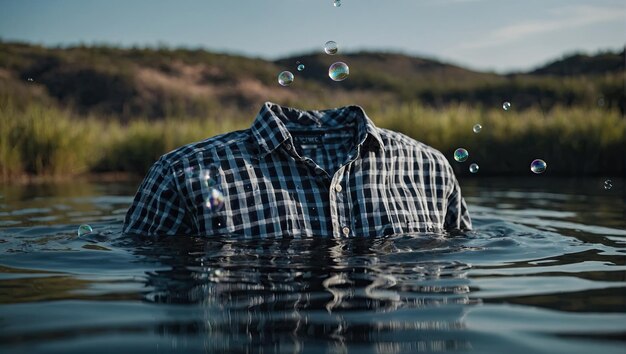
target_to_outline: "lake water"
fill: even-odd
[[[405,235],[366,239],[245,240],[225,237],[148,240],[125,238],[120,235],[122,219],[139,182],[118,183],[74,182],[24,186],[0,185],[0,353],[216,352],[221,353],[401,353],[434,352],[518,353],[626,353],[626,225],[624,179],[613,178],[613,189],[603,189],[604,179],[560,179],[536,176],[527,178],[476,178],[461,181],[476,230],[460,235]],[[78,238],[75,231],[82,222],[91,225],[96,233]]]

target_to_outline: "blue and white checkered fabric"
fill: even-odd
[[[152,167],[142,183],[126,216],[123,231],[128,234],[157,235],[204,235],[233,234],[255,237],[289,236],[296,237],[344,237],[375,236],[405,233],[471,229],[471,220],[458,183],[448,162],[439,151],[400,133],[376,127],[360,106],[352,106],[316,111],[304,111],[266,102],[249,129],[231,132],[181,147],[161,157]],[[206,202],[215,188],[223,194],[223,203],[207,206]],[[203,181],[203,176],[210,176],[210,182]]]

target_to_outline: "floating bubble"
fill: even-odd
[[[221,191],[217,190],[219,189],[212,188],[207,199],[205,201],[205,205],[208,209],[215,210],[219,210],[223,205],[224,201],[224,197]]]
[[[285,86],[289,86],[294,80],[294,75],[289,71],[282,71],[278,76],[278,81],[280,85]]]
[[[605,103],[605,100],[603,96],[600,96],[597,101],[597,105],[600,107],[604,107]]]
[[[511,107],[511,103],[507,101],[506,101],[502,104],[502,108],[506,111],[508,111]]]
[[[200,181],[204,187],[209,188],[210,188],[214,187],[217,183],[218,176],[216,173],[209,171],[204,170],[200,174]]]
[[[30,77],[26,79],[28,80],[26,81],[33,82],[34,80],[34,79]]]
[[[209,168],[208,173],[205,173],[204,185],[208,188],[212,188],[216,186],[219,182],[220,178],[219,171],[218,167],[215,165],[211,165]]]
[[[610,190],[613,186],[612,181],[610,179],[606,179],[608,180],[605,180],[604,185],[604,189],[606,190]]]
[[[327,41],[325,44],[324,51],[325,49],[326,54],[333,55],[335,55],[338,51],[338,46],[336,42],[332,41]]]
[[[472,173],[477,173],[479,169],[479,168],[478,164],[474,163],[472,163],[469,167],[469,171]]]
[[[474,133],[479,133],[482,129],[482,125],[480,124],[475,124],[472,129]]]
[[[541,159],[536,159],[531,162],[530,168],[532,172],[536,174],[540,174],[544,172],[547,168],[547,165],[545,161]]]
[[[348,65],[343,62],[337,62],[332,64],[329,68],[329,72],[328,74],[331,79],[335,81],[342,81],[346,79],[348,77],[349,73],[349,69]]]
[[[304,64],[300,64],[297,66],[297,70],[299,71],[303,71],[305,69],[305,65]]]
[[[340,7],[341,5],[341,0],[334,0],[333,4],[334,4],[335,7]]]
[[[85,235],[89,234],[93,232],[92,226],[85,224],[79,226],[77,233],[79,237]]]
[[[195,167],[191,166],[184,169],[183,172],[184,173],[186,177],[192,177],[194,173]]]
[[[455,150],[454,155],[454,159],[458,162],[462,162],[466,161],[469,156],[469,154],[467,150],[463,148],[459,148]]]

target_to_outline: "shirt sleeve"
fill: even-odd
[[[461,194],[461,189],[457,179],[454,175],[452,169],[450,168],[451,177],[453,181],[452,189],[447,199],[447,206],[444,229],[449,230],[472,230],[472,224],[468,209],[465,201]]]
[[[192,230],[186,208],[177,187],[173,173],[161,161],[157,161],[150,169],[147,175],[142,182],[126,215],[123,228],[124,234],[134,234],[148,236],[190,234]]]

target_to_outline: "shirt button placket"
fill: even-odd
[[[337,172],[333,179],[335,183],[333,187],[331,183],[331,189],[330,193],[331,199],[331,208],[333,220],[333,228],[337,233],[336,235],[342,236],[342,235],[346,237],[350,235],[350,230],[345,223],[346,216],[342,214],[347,211],[343,209],[346,202],[345,197],[347,196],[339,194],[344,190],[340,182],[342,179],[341,177],[343,173],[344,167],[341,167]]]
[[[335,194],[331,192],[329,196],[330,208],[331,216],[331,220],[333,231],[333,235],[334,233],[339,231],[334,231],[339,229],[339,223],[337,209],[337,202]]]

